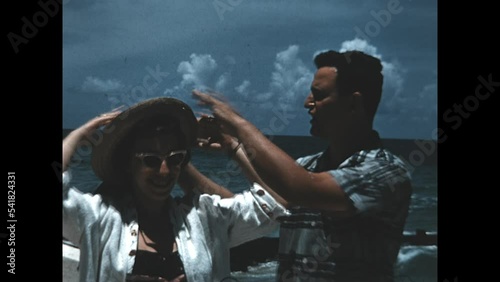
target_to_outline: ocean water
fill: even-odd
[[[383,140],[386,147],[405,160],[410,167],[413,184],[413,192],[410,210],[405,229],[405,234],[409,235],[413,234],[418,230],[423,230],[432,234],[437,234],[437,161],[434,142],[418,140]],[[403,245],[400,250],[396,267],[396,281],[414,282],[437,281],[437,245],[432,243],[428,245]],[[221,153],[204,151],[195,149],[192,155],[192,162],[200,171],[218,183],[230,189],[234,192],[239,192],[248,188],[249,184],[236,165]],[[270,136],[269,138],[281,148],[294,158],[305,155],[318,152],[325,148],[325,143],[312,137],[283,136]],[[83,151],[78,154],[81,158],[72,164],[73,184],[84,192],[92,192],[100,182],[91,171],[89,152]],[[274,281],[277,262],[272,260],[247,267],[247,271],[236,271],[232,273],[235,281],[255,282],[260,281]],[[179,196],[183,193],[179,187],[175,187],[172,193],[173,196]],[[279,237],[278,233],[268,235],[272,237]]]

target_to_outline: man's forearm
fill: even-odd
[[[296,164],[296,161],[274,144],[266,137],[254,126],[248,122],[244,122],[237,125],[237,136],[247,149],[253,151],[253,155],[250,160],[256,172],[264,182],[287,201],[292,202],[296,201],[295,197],[300,197],[302,191],[300,189],[301,182],[304,178],[308,178],[307,172]]]

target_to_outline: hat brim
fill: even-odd
[[[157,116],[174,117],[179,121],[181,130],[187,141],[186,147],[190,148],[195,144],[197,135],[198,127],[197,120],[189,106],[183,102],[173,98],[165,97],[149,99],[132,106],[120,114],[101,130],[102,135],[99,141],[93,146],[91,160],[92,169],[97,177],[104,181],[112,181],[116,174],[114,170],[113,157],[118,146],[125,137],[126,139],[133,128],[142,120],[152,118]]]

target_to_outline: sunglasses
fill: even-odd
[[[134,156],[140,158],[142,162],[146,167],[150,168],[159,169],[164,160],[166,160],[167,166],[171,167],[175,167],[181,165],[185,158],[188,150],[176,150],[164,155],[155,154],[151,153],[139,153]]]

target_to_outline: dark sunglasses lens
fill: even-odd
[[[184,153],[177,153],[173,155],[172,154],[169,158],[168,156],[168,161],[167,161],[170,166],[177,166],[181,164],[183,162],[185,155]]]
[[[162,161],[163,160],[156,156],[146,156],[144,157],[143,158],[143,162],[147,167],[152,168],[157,168],[161,166]]]

